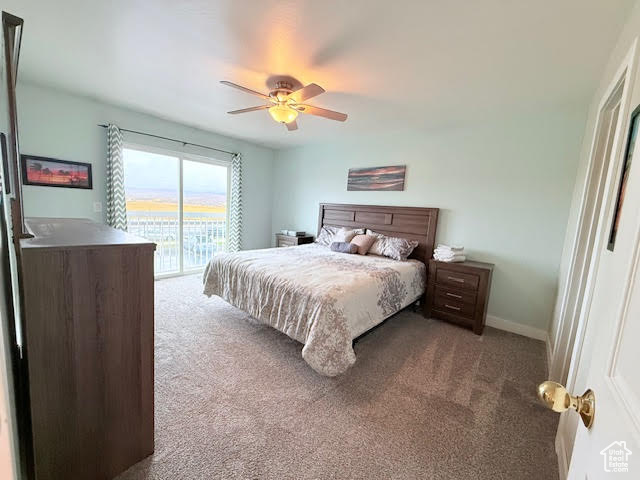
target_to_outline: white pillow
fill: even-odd
[[[333,242],[350,242],[356,235],[365,233],[363,229],[349,229],[345,227],[341,227],[336,233],[333,238]]]
[[[337,227],[327,226],[323,226],[317,238],[316,238],[315,242],[321,245],[328,246],[334,241],[333,239],[338,229]]]

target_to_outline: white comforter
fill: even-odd
[[[414,260],[402,262],[379,256],[335,253],[325,246],[312,244],[300,246],[246,251],[218,255],[209,262],[204,273],[204,292],[207,296],[218,295],[231,304],[304,344],[302,356],[312,368],[323,375],[334,376],[343,373],[355,362],[352,340],[419,298],[425,290],[426,270],[424,263]]]

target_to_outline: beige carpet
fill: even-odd
[[[250,321],[248,316],[217,298],[208,299],[202,295],[199,276],[156,281],[156,453],[123,473],[119,479],[532,479],[557,479],[557,470],[553,442],[558,417],[535,402],[535,385],[546,378],[544,343],[489,328],[481,338],[469,331],[407,311],[401,312],[356,344],[357,363],[347,374],[333,379],[319,376],[301,359],[301,345],[278,332]]]

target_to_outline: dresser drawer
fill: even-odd
[[[446,269],[446,268],[441,267],[437,269],[436,276],[436,283],[442,285],[451,286],[461,288],[477,290],[479,282],[479,278],[477,275],[464,273]]]
[[[464,303],[463,301],[438,295],[434,300],[434,309],[469,318],[473,318],[475,311],[475,303]]]
[[[435,285],[435,295],[442,298],[446,300],[454,301],[458,301],[462,302],[466,304],[471,304],[475,305],[477,296],[475,291],[471,290],[465,290],[454,288],[442,285]]]

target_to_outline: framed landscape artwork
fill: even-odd
[[[29,155],[21,155],[22,179],[24,185],[30,185],[87,189],[92,189],[92,173],[91,164]]]
[[[393,166],[388,166],[365,168],[349,168],[347,187],[347,191],[400,191],[404,190],[404,186],[406,167],[405,165],[397,165]]]
[[[614,214],[610,231],[607,249],[613,252],[620,220],[625,194],[635,144],[638,133],[640,114],[640,106],[634,110],[631,116],[629,133],[623,161],[620,184],[619,184]]]

